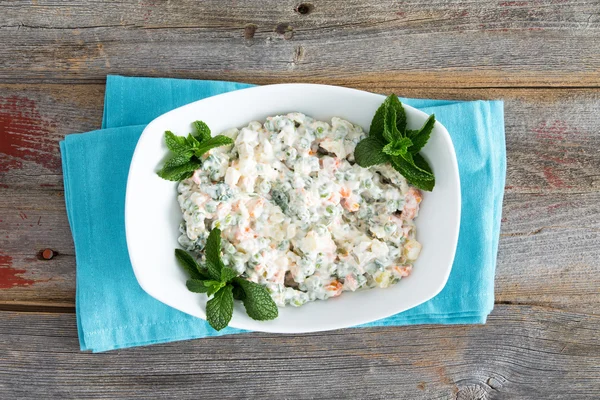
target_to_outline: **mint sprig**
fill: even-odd
[[[186,284],[188,290],[197,293],[206,293],[207,297],[213,296],[207,303],[206,309],[207,321],[216,330],[220,330],[226,327],[232,319],[234,299],[243,301],[247,314],[253,319],[262,321],[275,319],[278,315],[278,309],[269,292],[264,286],[247,280],[240,276],[232,269],[224,265],[221,259],[221,231],[215,227],[209,234],[205,248],[205,266],[200,266],[191,255],[180,249],[174,250],[177,259],[190,277]]]
[[[368,137],[357,144],[354,154],[357,164],[365,168],[375,165],[388,163],[405,177],[410,184],[427,191],[433,190],[435,183],[435,179],[429,164],[419,153],[429,139],[435,123],[435,116],[431,115],[419,130],[408,130],[406,114],[401,102],[395,94],[389,95],[377,110],[372,120]]]
[[[172,181],[179,181],[191,177],[195,171],[201,167],[202,163],[202,156],[210,150],[217,147],[233,144],[233,140],[227,136],[219,135],[212,137],[209,127],[203,121],[195,121],[193,124],[196,132],[185,137],[176,135],[170,131],[165,131],[165,142],[168,148],[173,154],[164,164],[162,168],[157,173],[161,178]]]

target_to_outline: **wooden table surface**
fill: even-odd
[[[1,0],[0,11],[0,398],[364,398],[457,399],[600,398],[600,1],[530,0],[526,1],[380,0],[321,1],[258,0],[252,1],[79,0]],[[97,129],[101,122],[105,75],[111,74],[233,80],[255,83],[296,82],[328,83],[401,96],[456,99],[505,99],[508,168],[496,278],[496,306],[485,326],[422,326],[357,329],[302,335],[249,334],[198,340],[94,354],[79,352],[74,310],[75,255],[65,210],[58,142],[67,134]],[[45,261],[41,251],[50,248],[57,254]]]

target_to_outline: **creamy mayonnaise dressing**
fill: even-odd
[[[184,218],[181,228],[180,244],[201,258],[210,229],[222,229],[223,262],[248,279],[266,286],[279,306],[290,305],[298,306],[316,299],[325,299],[362,288],[386,287],[409,275],[422,247],[415,239],[415,227],[413,220],[418,214],[421,195],[419,190],[408,185],[403,177],[388,164],[363,168],[354,163],[353,154],[356,144],[366,136],[361,127],[339,118],[332,118],[331,124],[297,113],[266,118],[264,125],[255,121],[240,130],[234,129],[221,133],[235,140],[235,145],[213,149],[205,156],[202,167],[190,178],[180,182],[178,199]]]

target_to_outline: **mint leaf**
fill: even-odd
[[[385,99],[385,100],[377,110],[372,120],[369,132],[369,136],[378,139],[387,143],[395,139],[403,136],[406,129],[406,116],[404,108],[396,95],[392,94]]]
[[[433,175],[432,171],[429,165],[425,159],[419,154],[415,154],[413,157],[415,165],[421,169],[430,173]],[[410,182],[415,186],[421,189],[428,191],[432,191],[435,185],[435,177],[433,180],[427,181],[416,181]]]
[[[196,132],[195,136],[196,138],[200,143],[211,138],[211,131],[207,124],[202,121],[195,121],[193,124]]]
[[[237,272],[232,269],[228,267],[223,267],[221,270],[220,278],[221,282],[222,282],[226,283],[230,281],[238,275]]]
[[[395,113],[396,125],[397,130],[399,131],[401,135],[404,135],[406,128],[406,123],[407,123],[405,111],[402,104],[396,95],[393,94],[388,97],[390,110],[391,110]]]
[[[409,183],[419,188],[427,191],[431,191],[435,184],[435,179],[432,173],[417,166],[410,154],[410,153],[404,155],[410,157],[410,162],[400,156],[391,157],[393,167],[405,177]]]
[[[407,152],[399,157],[393,157],[396,158],[402,159],[410,164],[415,172],[416,173],[420,174],[418,179],[429,180],[433,180],[433,176],[432,173],[422,169],[416,165],[415,160],[414,162],[414,157],[411,153]]]
[[[435,185],[435,180],[431,181],[427,181],[412,179],[407,179],[407,182],[412,185],[420,189],[427,191],[432,191]]]
[[[179,153],[175,154],[174,156],[167,160],[163,166],[163,169],[168,168],[166,169],[182,166],[187,164],[191,160],[192,154],[187,152]]]
[[[379,140],[374,137],[370,136],[357,143],[354,153],[354,157],[357,164],[362,167],[366,168],[373,165],[382,164],[388,161],[387,155],[383,153],[384,144]]]
[[[433,175],[432,169],[431,168],[425,159],[419,154],[414,154],[413,157],[414,162],[416,166],[425,171],[428,172]]]
[[[218,262],[214,263],[207,260],[206,262],[206,266],[210,277],[217,280],[220,280],[221,272],[223,265],[221,261],[219,260]]]
[[[233,312],[233,296],[232,292],[233,288],[231,285],[227,285],[216,292],[213,298],[207,302],[206,308],[207,320],[214,329],[218,331],[223,329],[228,325],[231,320]]]
[[[185,137],[177,136],[171,131],[165,131],[165,142],[169,150],[170,150],[176,153],[179,153],[183,151],[188,150],[187,142]]]
[[[233,295],[235,300],[242,300],[246,297],[245,296],[243,289],[240,286],[234,285],[233,288]]]
[[[389,143],[383,147],[383,153],[393,156],[397,156],[405,154],[408,152],[408,148],[412,146],[413,144],[409,138],[404,137],[397,140],[393,141]]]
[[[209,289],[205,284],[204,286],[204,281],[196,279],[188,279],[186,283],[186,287],[187,287],[189,291],[196,293],[207,293]]]
[[[167,161],[161,170],[157,173],[161,178],[172,181],[179,181],[188,178],[194,174],[192,173],[201,166],[200,162],[194,160],[190,160],[182,164],[178,164],[182,160],[179,156],[175,156],[170,160]]]
[[[377,110],[371,122],[369,133],[369,137],[377,139],[383,142],[384,140],[383,134],[385,127],[386,104],[384,101]]]
[[[207,289],[207,296],[211,296],[221,289],[223,287],[227,284],[224,282],[213,280],[208,280],[203,282],[204,285]]]
[[[412,137],[413,145],[410,151],[414,154],[418,153],[425,145],[429,139],[435,124],[435,116],[433,113],[426,121],[421,129]]]
[[[234,143],[232,139],[226,136],[222,135],[217,135],[206,140],[199,144],[195,147],[194,154],[199,158],[204,154],[213,148],[214,148],[226,145],[230,145]]]
[[[404,111],[396,95],[393,95],[388,96],[384,102],[385,108],[386,106],[383,136],[387,143],[399,139],[403,136],[404,130],[400,131],[398,127],[398,117],[405,119],[399,123],[405,128],[406,123]]]
[[[221,231],[217,228],[212,229],[207,239],[205,250],[206,264],[209,274],[212,279],[220,281],[221,277],[221,272],[224,266],[221,260]]]
[[[175,255],[181,266],[182,266],[192,279],[199,280],[204,280],[209,278],[206,271],[202,268],[200,266],[192,256],[183,250],[179,249],[175,249]]]
[[[244,295],[242,300],[244,304],[247,314],[253,319],[262,321],[275,319],[278,315],[278,308],[265,286],[237,277],[232,281],[237,285],[242,288]]]
[[[196,150],[200,144],[200,141],[190,133],[187,137],[186,140],[188,146],[192,152]]]
[[[433,176],[429,173],[419,168],[414,164],[414,160],[412,158],[410,161],[401,156],[391,156],[392,166],[407,178],[419,180],[433,180]]]
[[[396,139],[400,138],[401,135],[397,129],[396,122],[396,114],[389,104],[392,101],[390,100],[391,96],[385,100],[386,106],[386,110],[384,127],[383,136],[386,142],[388,143]]]

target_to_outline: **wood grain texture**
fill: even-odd
[[[496,300],[500,302],[535,304],[591,313],[598,313],[600,277],[600,193],[575,194],[547,194],[507,193],[504,204],[504,219],[501,236],[496,277]],[[20,304],[55,306],[73,305],[75,289],[75,262],[73,245],[64,207],[64,200],[58,191],[31,191],[23,189],[0,189],[6,208],[0,208],[0,241],[5,256],[10,258],[10,268],[24,272],[18,275],[27,280],[11,287],[0,288],[0,308]],[[40,260],[37,254],[47,247],[59,252],[52,260]]]
[[[600,89],[405,89],[376,82],[355,87],[382,93],[395,92],[408,97],[430,97],[460,99],[501,98],[505,99],[508,164],[508,174],[496,282],[496,298],[498,302],[544,305],[580,312],[596,313],[600,295],[600,157],[600,116],[595,110],[600,109]],[[33,137],[41,137],[49,143],[47,151],[39,150],[36,142],[26,142],[20,153],[0,154],[0,165],[20,163],[0,175],[0,243],[6,266],[11,268],[11,285],[0,290],[0,308],[13,309],[20,307],[73,307],[75,287],[75,264],[73,244],[65,211],[57,142],[67,133],[95,129],[100,125],[103,87],[99,85],[4,85],[0,87],[1,98],[17,98],[33,107],[35,118],[17,117],[17,132],[10,121],[4,135],[22,137],[21,129]],[[37,253],[44,248],[55,249],[60,254],[51,260],[38,260]],[[14,117],[12,103],[0,102],[0,115]],[[48,166],[46,158],[58,160]]]
[[[346,81],[337,77],[331,77],[328,83],[388,94],[393,92],[405,97],[424,97],[468,100],[481,99],[504,99],[508,165],[507,192],[548,193],[567,193],[596,192],[600,187],[600,117],[597,112],[600,107],[600,89],[472,89],[404,88],[400,85],[388,84],[384,81],[363,82],[359,80]],[[61,188],[60,156],[57,144],[66,134],[98,129],[102,118],[103,85],[9,85],[0,85],[0,126],[3,136],[0,152],[0,182],[12,186]]]
[[[318,334],[292,335],[247,334],[167,344],[92,355],[79,352],[74,315],[0,312],[0,398],[206,398],[385,399],[396,398],[419,399],[590,399],[600,397],[600,319],[596,316],[565,312],[540,307],[499,305],[484,326],[424,326],[369,329],[350,329]]]
[[[310,0],[299,13],[300,0],[122,0],[118,1],[2,0],[0,12],[0,398],[235,398],[584,399],[600,398],[600,153],[600,0],[529,0],[525,1],[393,0]],[[252,83],[307,82],[331,84],[408,97],[460,99],[505,99],[508,169],[496,280],[496,307],[485,326],[426,326],[355,329],[305,335],[249,334],[159,345],[94,355],[79,352],[74,311],[75,255],[65,212],[58,142],[68,133],[89,131],[100,127],[106,74],[234,80]],[[45,248],[58,253],[48,261],[39,256]]]
[[[0,38],[1,82],[76,81],[101,82],[107,73],[139,75],[244,80],[266,83],[282,80],[328,82],[332,76],[350,81],[376,80],[405,87],[576,86],[598,86],[600,79],[600,41],[596,40],[600,27],[599,0],[568,2],[561,0],[511,1],[401,1],[389,0],[311,1],[312,10],[304,15],[297,12],[298,0],[222,1],[166,1],[84,1],[66,4],[59,0],[45,1],[3,1],[0,5]]]

